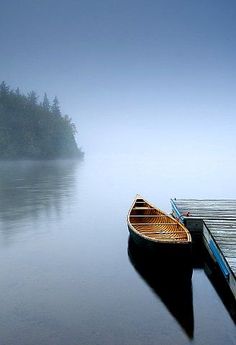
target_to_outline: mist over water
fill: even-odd
[[[236,98],[235,1],[180,1],[86,0],[15,1],[1,2],[0,21],[1,52],[0,57],[1,81],[25,94],[34,89],[40,103],[46,91],[50,105],[55,95],[59,98],[61,114],[68,114],[78,129],[77,142],[85,153],[84,161],[44,161],[0,162],[0,344],[33,345],[187,345],[236,345],[235,322],[211,282],[202,263],[194,269],[192,283],[179,282],[178,287],[182,301],[176,302],[171,291],[176,282],[160,276],[154,266],[150,272],[140,265],[129,245],[126,215],[137,192],[165,211],[170,212],[170,198],[236,198],[235,119]],[[186,301],[180,289],[186,292]],[[1,128],[7,134],[4,123]]]
[[[1,282],[0,340],[4,344],[112,344],[189,344],[235,344],[235,325],[227,310],[202,269],[194,269],[192,284],[182,285],[188,299],[184,301],[185,314],[181,313],[181,303],[173,303],[171,291],[164,293],[164,277],[158,283],[158,269],[152,273],[157,281],[154,286],[142,277],[143,271],[128,256],[128,232],[126,222],[126,216],[134,196],[138,192],[164,210],[170,211],[169,197],[230,197],[236,192],[227,186],[233,181],[233,171],[228,172],[227,183],[223,182],[222,175],[224,168],[220,162],[211,162],[208,169],[199,169],[197,162],[188,166],[186,159],[168,159],[164,158],[152,159],[153,153],[143,151],[133,155],[122,153],[111,154],[108,149],[106,153],[86,155],[84,161],[12,162],[1,162],[0,171],[0,207],[1,228],[0,235]]]

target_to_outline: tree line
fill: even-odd
[[[44,159],[71,158],[82,157],[83,153],[78,147],[75,138],[76,128],[70,117],[61,113],[59,102],[56,96],[51,105],[46,93],[44,95],[43,101],[40,102],[36,93],[32,91],[25,95],[20,92],[19,88],[15,89],[11,89],[4,81],[0,85],[0,159]]]

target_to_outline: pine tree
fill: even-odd
[[[56,96],[51,107],[46,93],[42,102],[39,105],[38,97],[33,90],[27,95],[21,94],[19,89],[10,89],[6,83],[2,82],[0,85],[0,159],[37,159],[72,158],[82,157],[83,153],[78,148],[75,138],[76,129],[71,119],[68,115],[62,116],[60,109],[58,100]]]
[[[37,103],[38,97],[35,91],[32,91],[28,93],[28,97],[27,97],[30,104],[31,105],[36,105]]]
[[[43,109],[47,111],[50,111],[50,103],[46,93],[44,93],[44,97],[42,105]]]
[[[57,116],[61,116],[61,113],[58,99],[55,95],[54,101],[53,99],[53,103],[51,109],[52,113]]]
[[[70,118],[67,114],[63,117],[65,122],[70,129],[74,136],[77,132],[77,129],[75,124],[73,123],[71,118]]]
[[[0,96],[4,98],[6,96],[9,94],[9,88],[5,82],[3,81],[0,85]]]

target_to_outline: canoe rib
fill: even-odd
[[[186,244],[191,243],[191,236],[188,230],[182,224],[172,217],[166,214],[148,202],[138,195],[137,195],[134,201],[128,214],[128,226],[130,231],[143,238],[147,240],[161,243]]]

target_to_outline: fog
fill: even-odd
[[[138,193],[165,211],[170,212],[170,198],[236,198],[235,112],[236,106],[236,1],[210,0],[199,1],[179,0],[10,0],[1,2],[0,19],[0,82],[5,81],[10,88],[9,94],[20,97],[13,89],[19,88],[22,95],[35,90],[40,103],[46,91],[49,100],[43,129],[37,138],[43,133],[47,140],[55,134],[55,125],[48,125],[55,114],[61,121],[60,112],[50,112],[54,96],[58,97],[62,115],[68,114],[77,127],[76,141],[85,154],[82,160],[0,161],[0,239],[1,279],[0,343],[21,345],[108,344],[120,345],[131,344],[207,344],[211,345],[235,344],[235,324],[231,316],[233,308],[227,306],[225,296],[217,290],[212,272],[201,262],[194,269],[192,280],[187,283],[187,297],[183,303],[191,313],[186,312],[179,300],[175,282],[168,283],[157,274],[158,267],[165,267],[164,260],[156,260],[153,274],[158,282],[156,291],[140,274],[130,255],[126,217],[134,196]],[[15,116],[26,113],[25,107],[20,114],[10,102],[11,117],[1,112],[16,127],[22,124],[15,121]],[[62,134],[59,130],[58,141],[48,142],[44,154],[53,147],[60,148]],[[16,129],[10,140],[27,138],[28,130],[22,133]],[[190,329],[185,329],[179,314],[186,319]],[[2,132],[8,141],[8,132],[0,126]],[[172,309],[168,302],[178,302]],[[31,122],[32,107],[27,118]],[[27,150],[29,141],[23,140]],[[35,117],[39,125],[42,118]],[[163,289],[166,299],[159,293]],[[172,271],[166,274],[172,279]]]
[[[196,3],[184,1],[112,1],[107,0],[100,3],[93,1],[32,1],[24,0],[20,4],[14,0],[8,3],[3,3],[0,14],[1,24],[0,37],[2,42],[0,60],[1,79],[6,81],[12,87],[19,87],[24,92],[34,89],[41,98],[45,91],[51,100],[57,94],[63,112],[70,115],[78,128],[77,142],[87,154],[104,153],[121,153],[133,155],[139,152],[141,157],[151,152],[157,157],[191,160],[208,161],[216,164],[217,160],[230,160],[234,157],[235,97],[236,86],[235,65],[235,15],[236,7],[234,2],[210,1]]]
[[[174,194],[195,197],[234,197],[233,178],[236,169],[235,158],[235,121],[236,92],[235,60],[236,7],[234,2],[212,1],[203,2],[171,1],[104,1],[100,3],[93,1],[24,1],[20,4],[16,1],[4,3],[0,14],[2,51],[0,58],[1,77],[13,88],[19,86],[24,93],[34,89],[40,97],[47,91],[49,99],[58,96],[63,114],[69,114],[78,128],[77,143],[85,153],[85,161],[89,162],[92,155],[98,163],[109,156],[117,161],[117,167],[123,174],[148,172],[158,166],[162,174],[173,174],[173,186],[167,181]],[[178,186],[189,185],[188,189]],[[194,188],[196,179],[198,187]]]

